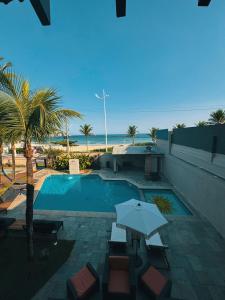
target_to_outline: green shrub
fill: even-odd
[[[65,154],[61,155],[56,158],[53,163],[53,168],[57,170],[68,170],[69,168],[69,159],[79,159],[80,167],[81,171],[82,170],[90,168],[94,160],[94,157],[92,156],[87,155],[83,154],[75,154],[71,153],[69,157],[67,154]]]

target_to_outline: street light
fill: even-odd
[[[106,110],[106,102],[105,104],[106,97],[109,97],[109,95],[105,93],[105,92],[104,88],[103,91],[102,96],[100,96],[97,94],[95,94],[95,97],[101,100],[103,100],[104,106],[104,113],[105,129],[105,139],[106,153],[108,150],[108,142],[107,125]]]

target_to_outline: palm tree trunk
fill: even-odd
[[[32,149],[31,144],[27,144],[25,150],[26,163],[27,179],[27,187],[26,208],[26,223],[27,237],[27,241],[28,259],[31,260],[34,258],[33,239],[33,207],[34,189],[33,170],[32,161],[33,153]]]
[[[13,181],[15,181],[16,175],[16,165],[15,158],[16,148],[14,142],[11,143],[12,157],[12,171]]]
[[[4,144],[0,143],[0,186],[2,183],[2,172],[3,170],[2,171],[3,167],[2,155],[3,153],[3,145]]]
[[[133,141],[133,146],[134,144],[134,136],[132,137]]]
[[[87,153],[88,151],[88,137],[86,135],[86,141]]]

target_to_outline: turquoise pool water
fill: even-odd
[[[154,203],[154,197],[157,196],[162,196],[162,197],[167,199],[170,202],[172,210],[171,213],[168,214],[173,215],[192,215],[192,213],[190,211],[173,192],[174,191],[168,190],[143,190],[144,195],[146,202],[150,203]]]
[[[115,208],[114,205],[128,200],[132,198],[140,200],[140,191],[134,186],[125,181],[115,181],[103,180],[97,175],[53,175],[46,178],[39,192],[34,204],[34,209],[55,210],[84,211],[105,212],[114,212]]]

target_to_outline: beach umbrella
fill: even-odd
[[[147,238],[155,233],[159,228],[168,223],[166,219],[158,209],[157,205],[141,201],[134,199],[132,199],[125,202],[119,204],[115,206],[117,214],[117,225],[120,227],[127,228],[135,232],[145,236]]]
[[[116,205],[115,204],[117,216],[117,223],[118,227],[121,227],[130,230],[132,233],[133,240],[136,240],[136,267],[141,266],[142,262],[140,257],[138,257],[137,250],[137,242],[140,241],[141,236],[148,238],[156,232],[160,228],[168,223],[168,222],[158,209],[157,205],[148,203],[134,199],[131,199],[127,201]]]

